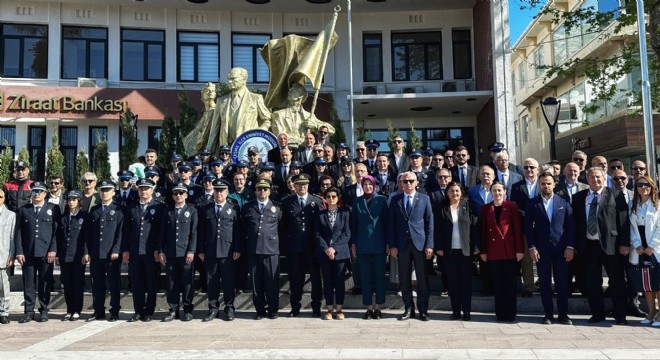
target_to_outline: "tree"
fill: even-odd
[[[54,131],[52,137],[52,147],[48,151],[46,155],[47,156],[46,169],[46,179],[50,179],[51,176],[64,176],[64,157],[60,149],[59,140],[57,135],[57,131]]]
[[[23,146],[20,151],[18,155],[17,161],[21,161],[25,162],[29,167],[31,165],[30,156],[30,155],[26,147],[27,146]]]
[[[12,168],[13,158],[11,155],[11,149],[9,145],[5,139],[4,148],[0,154],[0,186],[8,181],[12,178],[13,174]]]
[[[80,179],[82,179],[84,174],[89,171],[89,160],[87,156],[83,146],[76,157],[76,178],[73,182],[75,185],[75,189],[82,190],[82,187]]]
[[[184,153],[183,149],[183,145],[182,138],[181,134],[187,134],[194,129],[197,122],[197,109],[189,104],[188,91],[183,91],[178,94],[179,110],[179,131],[177,135],[177,143],[176,149],[177,153],[182,154]],[[187,154],[190,155],[195,155],[193,154]],[[169,157],[166,159],[169,160]]]
[[[132,164],[137,161],[137,153],[139,142],[136,136],[136,127],[137,117],[133,114],[129,108],[126,112],[121,115],[120,120],[120,128],[123,144],[121,147],[119,156],[120,158],[120,169],[127,169]]]
[[[346,143],[346,135],[343,126],[342,121],[340,120],[336,110],[336,107],[334,103],[334,98],[331,97],[329,101],[329,107],[331,110],[330,115],[332,124],[335,129],[335,133],[331,136],[330,141],[334,144]]]
[[[367,140],[365,132],[365,121],[364,119],[360,119],[355,121],[356,125],[355,129],[356,135],[356,140],[359,141],[365,141]]]
[[[387,122],[387,126],[388,136],[387,141],[388,139],[388,145],[390,149],[390,152],[393,152],[392,144],[395,137],[399,136],[398,129],[394,128],[392,122],[388,118]]]
[[[100,181],[112,178],[110,167],[108,148],[107,140],[101,139],[99,135],[97,139],[97,143],[96,148],[94,153],[95,167],[94,171]]]
[[[166,115],[163,119],[160,137],[158,145],[158,154],[157,165],[162,169],[169,169],[170,165],[169,160],[174,153],[179,149],[180,150],[179,154],[184,154],[183,145],[180,136],[176,136],[177,132],[175,121],[170,115]]]
[[[410,132],[408,144],[408,150],[415,149],[420,149],[422,145],[421,140],[417,134],[415,129],[414,126],[414,120],[410,120]]]

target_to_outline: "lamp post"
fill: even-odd
[[[551,160],[556,160],[557,156],[556,155],[555,132],[556,127],[559,115],[561,101],[553,97],[549,97],[544,100],[540,102],[543,115],[545,120],[548,125],[550,133],[550,152]]]

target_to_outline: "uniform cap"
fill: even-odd
[[[122,170],[117,173],[118,178],[121,180],[130,179],[134,177],[134,173],[130,171],[126,170]]]
[[[294,184],[309,184],[311,178],[308,174],[304,173],[302,173],[292,177],[292,180]]]
[[[81,191],[77,190],[71,190],[66,194],[66,198],[69,199],[73,198],[82,199],[83,195]]]
[[[172,192],[181,191],[186,192],[187,194],[188,190],[188,186],[186,184],[182,183],[178,183],[174,185],[172,189]]]
[[[229,184],[226,180],[222,179],[215,179],[213,182],[213,188],[215,189],[219,189],[223,190],[225,189],[229,189]]]
[[[30,186],[31,190],[36,190],[47,191],[47,187],[46,187],[45,183],[44,183],[40,181],[35,181],[37,182],[33,182]]]
[[[267,162],[263,164],[261,168],[263,170],[274,170],[274,163],[270,162]]]
[[[154,181],[150,179],[144,178],[137,180],[136,185],[138,187],[149,187],[154,188],[156,185]]]
[[[255,185],[255,188],[269,188],[269,190],[272,186],[272,182],[270,180],[264,179],[259,179]]]
[[[99,188],[102,189],[116,189],[117,186],[115,182],[111,180],[103,180],[100,184]]]

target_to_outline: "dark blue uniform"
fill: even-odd
[[[105,317],[106,278],[108,282],[111,297],[110,304],[110,314],[117,316],[120,309],[120,281],[121,261],[119,257],[114,260],[110,259],[112,254],[120,255],[125,208],[114,203],[105,206],[98,204],[92,208],[89,215],[89,225],[85,229],[86,255],[90,256],[90,271],[92,283],[93,306],[96,316],[101,318]]]
[[[26,262],[22,265],[24,292],[24,311],[26,315],[33,314],[36,298],[36,286],[38,286],[38,299],[40,307],[39,312],[47,312],[50,299],[50,292],[53,269],[53,264],[47,262],[46,256],[50,252],[56,252],[56,235],[58,223],[60,216],[59,206],[44,202],[38,214],[35,213],[35,206],[31,204],[22,206],[17,215],[19,222],[16,227],[15,242],[15,256],[23,255]]]
[[[78,211],[77,215],[72,215],[67,211],[60,220],[57,235],[57,256],[61,272],[61,278],[64,288],[64,295],[67,308],[67,314],[81,313],[83,308],[84,278],[85,265],[82,262],[85,245],[85,227],[88,221],[88,214],[83,211]]]
[[[137,191],[129,188],[128,190],[120,189],[116,191],[116,195],[114,196],[113,201],[127,208],[139,202],[138,197]]]
[[[167,282],[168,286],[167,299],[171,312],[178,312],[181,290],[183,290],[183,307],[184,313],[191,313],[194,307],[193,300],[193,263],[187,264],[185,259],[188,254],[195,254],[197,246],[197,235],[198,221],[197,210],[192,206],[185,204],[182,208],[169,207],[163,215],[159,248],[161,254],[165,255],[166,260]]]

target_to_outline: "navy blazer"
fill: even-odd
[[[259,203],[257,199],[245,204],[241,210],[242,222],[242,233],[243,239],[247,244],[247,249],[248,255],[279,255],[279,249],[280,243],[278,230],[278,226],[282,216],[282,212],[279,206],[270,200],[266,204],[263,213],[259,210]]]
[[[280,223],[280,231],[283,248],[289,253],[295,254],[308,253],[310,254],[315,253],[316,248],[315,235],[315,221],[317,216],[323,205],[323,199],[315,195],[308,194],[306,198],[305,206],[301,208],[298,195],[294,194],[284,199],[281,205],[282,213],[282,219]]]
[[[185,203],[177,215],[176,207],[170,207],[162,214],[160,234],[159,252],[165,254],[167,258],[185,257],[189,253],[195,253],[197,245],[198,214],[195,207]]]
[[[354,200],[351,215],[351,225],[352,243],[355,244],[357,254],[386,254],[386,238],[387,224],[386,226],[388,208],[387,199],[384,195],[375,194],[368,204],[364,196],[359,197]]]
[[[460,200],[458,208],[458,220],[459,234],[461,242],[461,249],[464,256],[470,256],[474,253],[476,246],[476,232],[473,228],[476,224],[476,217],[474,217],[467,200],[464,198]],[[442,250],[446,254],[452,251],[452,242],[453,226],[451,210],[446,202],[445,206],[441,206],[434,214],[434,251]]]
[[[530,197],[529,191],[527,187],[526,179],[522,178],[524,179],[512,185],[511,193],[509,197],[509,201],[515,202],[521,215],[523,220],[525,215],[526,205],[529,200],[534,197],[540,194],[540,183],[537,179],[535,186],[535,193]]]
[[[110,255],[115,253],[119,255],[121,248],[125,208],[113,202],[107,206],[104,212],[100,203],[91,208],[89,215],[89,221],[86,229],[85,246],[85,254],[89,255],[91,259],[110,259]]]
[[[122,247],[122,251],[129,251],[131,255],[153,255],[154,251],[159,250],[159,244],[161,237],[161,221],[167,211],[165,204],[158,202],[154,198],[148,203],[145,211],[141,211],[141,206],[139,202],[130,207],[126,214],[126,219],[124,225],[126,227]]]
[[[17,216],[18,220],[15,231],[15,255],[23,255],[26,257],[44,258],[48,252],[56,252],[57,248],[56,240],[58,223],[60,219],[60,210],[58,205],[48,203],[44,202],[38,216],[35,213],[35,209],[33,204],[28,204],[20,207]]]
[[[575,247],[575,228],[572,209],[569,202],[554,193],[553,198],[552,220],[548,220],[547,214],[543,204],[543,199],[540,194],[527,202],[526,214],[524,223],[525,233],[528,243],[530,249],[535,247],[541,254],[555,250],[563,252],[566,247]]]
[[[87,226],[88,214],[81,210],[74,216],[70,218],[70,212],[68,211],[61,217],[57,233],[57,256],[60,262],[68,262],[81,261],[84,252],[85,240],[85,226]]]
[[[433,248],[433,229],[434,229],[432,208],[428,195],[416,192],[413,202],[413,207],[409,216],[406,212],[404,204],[404,193],[400,193],[393,196],[390,202],[388,221],[388,241],[390,248],[398,248],[400,251],[406,248],[411,240],[417,250],[422,251],[426,248]]]
[[[241,252],[241,235],[240,212],[239,206],[229,201],[227,201],[219,215],[216,215],[215,210],[216,205],[213,201],[199,210],[199,238],[200,244],[198,249],[198,253],[203,253],[206,258],[223,258],[232,257],[234,252]]]
[[[613,255],[618,254],[618,246],[630,246],[630,222],[627,204],[623,193],[618,190],[605,187],[601,195],[598,208],[598,231],[602,249],[608,255]],[[572,207],[575,220],[576,236],[576,251],[582,254],[586,246],[587,238],[587,221],[586,202],[587,196],[591,190],[587,189],[576,193],[573,197]]]
[[[484,202],[484,201],[480,193],[482,186],[481,184],[477,184],[470,187],[467,192],[468,193],[469,203],[471,207],[473,213],[478,217],[480,216],[481,212],[481,207],[487,203],[492,202],[492,195],[489,194],[488,198],[489,202]]]
[[[335,222],[334,227],[330,227],[329,216],[329,212],[326,208],[320,212],[316,218],[316,240],[321,256],[327,256],[323,253],[330,247],[335,248],[335,260],[341,260],[350,259],[349,241],[351,236],[350,229],[350,215],[349,210],[340,207],[337,211],[337,216]]]

